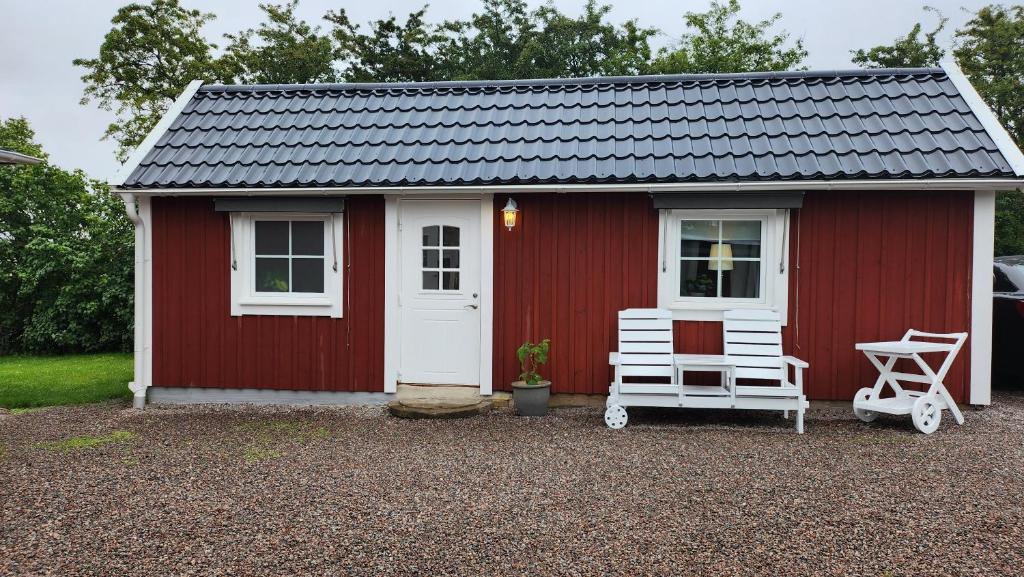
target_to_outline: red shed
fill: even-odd
[[[607,354],[616,347],[616,311],[655,306],[672,310],[676,351],[718,353],[722,348],[722,311],[740,308],[780,310],[786,352],[809,362],[805,385],[809,399],[848,399],[877,374],[853,346],[856,342],[899,338],[908,327],[934,332],[969,332],[970,340],[945,380],[956,400],[986,405],[990,398],[991,276],[995,193],[1022,185],[1024,158],[958,69],[950,68],[476,82],[243,86],[190,85],[132,157],[115,184],[136,226],[136,402],[154,398],[331,402],[378,401],[402,383],[472,385],[484,395],[507,389],[519,372],[514,350],[525,340],[552,339],[550,374],[555,393],[607,394],[611,375]]]

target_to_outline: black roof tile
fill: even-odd
[[[409,84],[202,86],[125,182],[124,188],[326,187],[564,183],[668,182],[846,178],[1012,177],[1014,172],[945,73],[937,68],[870,71]]]

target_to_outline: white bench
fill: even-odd
[[[802,434],[804,411],[809,406],[803,393],[802,369],[808,366],[805,362],[782,354],[781,321],[778,313],[771,311],[727,311],[724,316],[723,331],[725,355],[673,355],[672,311],[661,309],[627,309],[619,313],[619,350],[609,354],[609,361],[615,370],[605,413],[606,424],[613,429],[623,428],[628,421],[627,406],[780,410],[788,417],[788,411],[796,411],[796,431]],[[684,370],[720,371],[723,376],[720,385],[684,385],[682,374]],[[774,382],[775,384],[737,385],[737,379]],[[794,372],[793,380],[788,379],[790,367]]]

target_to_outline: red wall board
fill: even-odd
[[[805,386],[811,399],[851,399],[858,388],[872,384],[876,374],[863,355],[853,350],[856,342],[897,339],[910,327],[933,332],[967,331],[970,324],[970,282],[973,195],[968,192],[808,192],[803,208],[793,212],[789,241],[790,261],[789,319],[784,332],[786,351],[811,363]],[[616,346],[616,312],[623,308],[657,306],[658,215],[647,195],[631,193],[578,193],[518,196],[520,223],[511,231],[503,228],[496,213],[494,252],[495,263],[494,386],[505,391],[520,372],[514,352],[524,340],[552,339],[551,360],[546,368],[555,392],[605,394],[612,375],[606,357]],[[696,353],[722,353],[720,322],[675,322],[676,351]],[[966,398],[969,353],[965,347],[946,380],[956,399]]]
[[[157,198],[153,199],[154,318],[153,377],[156,386],[188,386],[324,390],[333,391],[383,391],[383,359],[384,207],[381,197],[352,197],[347,201],[341,263],[344,268],[343,318],[284,316],[254,316],[234,317],[230,316],[230,247],[227,215],[214,211],[212,198]]]

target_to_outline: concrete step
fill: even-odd
[[[482,401],[472,405],[442,407],[438,406],[408,406],[396,400],[388,403],[388,408],[391,415],[399,418],[412,419],[451,419],[466,418],[486,413],[491,410],[493,404],[489,401]]]
[[[396,399],[388,404],[391,415],[402,418],[425,419],[465,418],[488,412],[493,405],[490,399],[481,397],[478,386],[400,384],[397,389]]]

